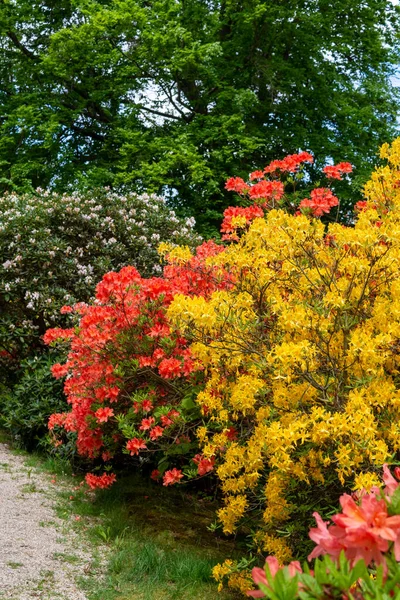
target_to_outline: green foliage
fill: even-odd
[[[49,416],[53,413],[65,410],[67,405],[62,389],[63,385],[61,381],[54,378],[51,373],[50,368],[57,357],[51,352],[44,355],[37,355],[23,361],[21,365],[21,372],[18,384],[14,386],[12,390],[4,391],[0,398],[0,421],[1,427],[10,433],[14,441],[18,446],[31,450],[36,446],[49,450],[51,446],[48,440],[48,433],[47,424]],[[72,439],[68,448],[64,445],[63,454],[71,452],[73,447]]]
[[[186,244],[193,248],[201,239],[193,233],[193,219],[179,220],[161,198],[152,195],[116,194],[102,188],[82,194],[63,195],[40,191],[27,195],[6,194],[0,198],[0,358],[3,375],[18,368],[20,359],[41,347],[41,337],[48,327],[70,323],[59,311],[62,306],[88,301],[94,293],[96,284],[106,272],[119,269],[128,264],[137,267],[143,276],[157,275],[163,270],[156,250],[161,241],[176,244]]]
[[[229,201],[222,184],[228,175],[243,176],[271,159],[301,149],[311,151],[322,160],[351,161],[357,168],[357,186],[363,182],[375,159],[375,149],[395,133],[399,99],[390,79],[398,62],[399,7],[388,0],[289,1],[249,0],[245,2],[193,0],[159,0],[149,3],[144,0],[45,0],[41,2],[23,1],[0,3],[0,114],[0,187],[9,191],[51,186],[63,191],[78,186],[112,185],[166,193],[179,210],[195,215],[203,232],[211,233]]]

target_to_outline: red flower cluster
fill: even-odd
[[[43,337],[43,339],[46,344],[50,344],[56,341],[71,340],[74,335],[74,329],[72,328],[70,329],[54,328],[46,331]]]
[[[184,264],[166,264],[163,277],[143,279],[134,267],[126,267],[118,272],[107,273],[97,287],[95,301],[93,305],[77,304],[73,309],[80,317],[79,328],[66,330],[58,329],[46,331],[45,339],[47,343],[69,340],[70,350],[66,364],[53,366],[53,374],[57,377],[68,376],[63,386],[71,409],[70,413],[51,415],[49,423],[56,444],[60,429],[77,432],[77,448],[79,453],[92,458],[104,456],[110,457],[127,450],[134,457],[151,444],[184,443],[184,438],[178,430],[182,421],[179,409],[180,397],[171,381],[183,378],[182,386],[190,385],[190,379],[199,367],[192,357],[186,340],[176,330],[172,332],[166,319],[166,310],[176,293],[208,295],[217,289],[224,289],[232,284],[232,277],[222,270],[206,266],[207,258],[224,250],[213,242],[206,242],[197,249],[196,255]],[[130,411],[134,415],[136,429],[144,435],[126,440],[119,430],[119,418]],[[168,486],[174,482],[167,477]],[[159,406],[164,408],[160,415]]]
[[[231,191],[238,192],[236,193],[242,194],[246,193],[249,189],[249,187],[242,178],[238,177],[231,177],[226,181],[225,188],[226,190]]]
[[[143,440],[138,438],[133,438],[127,442],[126,447],[130,452],[131,456],[136,455],[138,455],[140,450],[145,449],[147,449],[147,447]]]
[[[249,175],[250,182],[257,180],[255,184],[247,183],[241,178],[230,178],[226,183],[226,189],[237,192],[258,203],[248,207],[231,207],[225,210],[221,231],[223,235],[222,240],[239,241],[237,230],[246,226],[256,217],[262,216],[260,209],[268,210],[274,208],[277,202],[289,200],[285,195],[285,184],[277,178],[284,173],[296,174],[304,162],[313,163],[313,156],[307,152],[300,153],[286,156],[285,159],[272,161],[263,171],[257,170]],[[315,217],[319,217],[328,212],[339,203],[338,199],[329,188],[317,188],[311,191],[311,198],[303,199],[298,208]],[[343,162],[337,165],[324,167],[324,173],[330,178],[341,179],[344,173],[349,173],[353,170],[351,164]],[[268,175],[272,175],[272,179],[264,178]],[[289,203],[289,210],[294,206]]]
[[[347,162],[342,162],[338,164],[330,166],[326,166],[323,171],[328,178],[341,180],[343,174],[347,174],[352,172],[353,168],[351,164]]]
[[[337,197],[333,195],[332,191],[327,188],[316,188],[311,191],[311,199],[305,199],[300,202],[299,207],[301,209],[308,209],[311,211],[312,215],[317,217],[321,216],[325,213],[329,213],[331,208],[338,205],[339,201]]]
[[[103,407],[105,408],[99,408],[94,414],[98,422],[98,423],[107,422],[110,417],[114,416],[114,411],[108,407]]]
[[[286,156],[283,160],[274,160],[264,169],[264,173],[274,173],[277,171],[295,173],[299,168],[301,164],[307,162],[312,164],[314,160],[313,156],[307,152],[299,152],[301,153]]]
[[[151,440],[155,440],[163,435],[164,431],[163,428],[157,425],[151,429],[149,434]]]
[[[99,489],[97,488],[104,489],[110,487],[116,480],[116,474],[108,474],[104,473],[103,475],[99,476],[90,473],[85,476],[85,480],[88,486],[92,489]]]
[[[176,483],[179,483],[182,478],[183,478],[183,474],[181,470],[174,468],[174,469],[166,471],[163,478],[163,485],[165,486],[172,485]]]
[[[354,205],[355,210],[359,211],[363,211],[367,209],[368,203],[367,201],[359,201]]]
[[[396,480],[390,472],[386,464],[383,468],[383,481],[386,488],[373,487],[369,494],[364,490],[352,496],[345,494],[340,498],[342,512],[332,517],[333,525],[323,521],[319,514],[315,511],[314,516],[318,526],[310,530],[309,536],[317,545],[307,559],[311,560],[326,553],[337,562],[342,551],[352,567],[362,559],[367,566],[374,566],[383,565],[384,572],[388,571],[385,556],[393,548],[395,560],[400,562],[400,514],[392,514],[391,505],[393,495],[399,487],[400,473],[400,468],[395,468]],[[264,569],[256,567],[252,571],[252,577],[255,584],[271,589]],[[276,557],[270,556],[265,561],[273,578],[284,567],[280,566]],[[293,561],[287,566],[290,577],[303,572],[298,561]],[[265,598],[265,594],[261,590],[247,591],[248,596],[255,598]],[[300,581],[299,590],[303,587]]]
[[[203,476],[210,472],[214,470],[215,461],[215,457],[210,458],[206,458],[201,455],[202,454],[198,454],[192,459],[193,461],[197,465],[198,471],[199,476]]]
[[[239,226],[234,224],[234,219],[238,217],[242,217],[246,220],[246,225],[256,218],[264,216],[264,210],[259,206],[255,204],[248,207],[229,207],[224,212],[224,218],[221,227],[221,233],[223,233],[222,239],[229,240],[233,240],[238,239],[236,232]]]
[[[262,180],[252,185],[249,191],[249,195],[250,199],[262,199],[266,201],[265,204],[267,204],[269,200],[274,200],[279,201],[282,197],[284,193],[284,184],[280,181],[276,181]]]

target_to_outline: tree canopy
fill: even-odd
[[[222,188],[225,179],[232,175],[245,177],[249,172],[286,153],[305,150],[315,153],[321,161],[346,159],[356,165],[358,181],[362,182],[370,170],[379,145],[394,135],[400,99],[390,80],[399,61],[400,8],[385,0],[155,0],[0,0],[0,189],[24,191],[41,186],[63,191],[75,187],[103,185],[166,194],[177,208],[196,217],[202,230],[209,232],[224,208],[233,201]]]

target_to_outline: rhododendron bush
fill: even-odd
[[[189,245],[192,249],[201,241],[193,231],[194,219],[179,220],[161,198],[153,195],[118,194],[105,189],[90,192],[59,195],[55,193],[39,190],[34,194],[18,195],[11,193],[0,198],[0,376],[19,364],[22,357],[30,354],[40,346],[40,338],[48,327],[67,323],[59,311],[63,305],[91,299],[99,279],[107,272],[128,265],[136,266],[145,277],[163,272],[156,249],[160,242]]]
[[[348,162],[324,168],[325,184],[304,193],[307,166],[314,158],[306,152],[290,156],[251,174],[248,182],[236,177],[227,180],[226,188],[241,195],[243,206],[225,211],[222,229],[226,245],[218,247],[210,243],[202,246],[194,257],[185,247],[166,252],[170,260],[162,278],[143,280],[134,268],[107,275],[98,287],[96,304],[73,309],[80,315],[79,329],[46,333],[47,342],[61,337],[71,341],[67,364],[54,367],[55,376],[67,375],[65,387],[73,412],[52,417],[50,427],[77,431],[80,452],[109,462],[121,447],[135,459],[160,461],[151,477],[175,486],[194,476],[217,475],[222,502],[217,518],[225,534],[247,533],[255,550],[274,555],[281,564],[306,551],[307,514],[314,505],[324,515],[348,485],[357,491],[379,485],[375,470],[399,452],[400,388],[399,384],[400,328],[400,140],[381,149],[387,165],[375,171],[365,190],[365,200],[356,203],[354,226],[345,227],[333,219],[340,206],[333,185],[352,171]],[[213,571],[216,579],[242,591],[248,590],[248,576],[229,560]]]

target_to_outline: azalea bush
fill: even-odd
[[[99,189],[83,194],[61,195],[40,190],[34,194],[18,195],[11,193],[0,197],[0,369],[3,375],[19,369],[20,359],[31,354],[41,346],[41,337],[48,327],[66,324],[65,318],[60,313],[60,308],[65,304],[89,300],[93,294],[97,283],[106,272],[128,265],[135,265],[145,277],[163,272],[156,247],[162,242],[187,245],[193,249],[201,240],[194,232],[194,219],[180,220],[166,205],[163,199],[154,195],[118,194],[105,189]]]
[[[224,250],[212,242],[206,242],[197,248],[196,254],[192,257],[189,248],[174,248],[164,246],[169,262],[164,271],[164,277],[142,278],[134,267],[125,267],[120,271],[106,274],[96,289],[95,303],[91,305],[79,304],[74,307],[64,306],[61,311],[78,320],[78,327],[49,329],[43,338],[47,344],[67,342],[70,349],[66,363],[53,365],[52,372],[56,378],[67,376],[64,388],[68,401],[72,407],[71,412],[54,414],[50,418],[49,427],[58,443],[63,440],[62,431],[77,432],[77,448],[80,454],[104,463],[106,469],[124,453],[142,461],[153,467],[152,479],[163,478],[164,485],[176,484],[183,476],[182,465],[203,475],[212,461],[187,462],[197,454],[196,430],[201,421],[200,409],[195,403],[196,390],[203,378],[202,366],[193,359],[186,339],[176,330],[171,329],[166,319],[166,310],[177,292],[208,296],[216,289],[230,287],[230,277],[224,270],[205,267],[206,258]],[[92,487],[106,487],[114,481],[115,476],[100,472],[87,475],[87,483]]]
[[[294,600],[300,598],[304,600],[334,598],[345,600],[357,599],[368,600],[396,598],[400,597],[400,567],[398,563],[400,559],[400,491],[398,479],[395,479],[385,464],[383,477],[385,488],[373,486],[369,492],[363,490],[353,495],[345,494],[340,498],[342,512],[331,517],[332,523],[324,522],[318,513],[313,513],[317,522],[317,527],[310,530],[310,538],[317,544],[308,560],[316,559],[312,570],[306,564],[303,569],[298,561],[293,561],[287,566],[280,565],[276,557],[272,556],[267,557],[264,569],[257,567],[252,569],[253,582],[258,585],[258,590],[248,591],[247,595],[254,598],[269,598],[273,600]],[[400,471],[397,467],[394,474],[399,477]]]
[[[294,554],[304,555],[308,512],[314,506],[325,514],[347,486],[360,489],[377,484],[376,469],[399,451],[399,377],[400,301],[399,267],[400,247],[400,198],[399,187],[400,141],[382,149],[382,156],[388,158],[388,165],[377,170],[365,190],[366,200],[357,203],[354,227],[322,222],[320,217],[339,201],[329,189],[318,189],[292,207],[278,176],[284,169],[296,172],[296,164],[276,163],[267,167],[267,174],[255,172],[256,184],[236,180],[226,183],[248,199],[257,201],[253,211],[263,210],[264,216],[239,214],[223,225],[233,241],[222,253],[208,259],[207,265],[227,270],[235,281],[230,289],[216,291],[208,298],[178,294],[168,309],[169,320],[191,341],[191,354],[203,365],[206,375],[203,388],[196,397],[205,420],[198,432],[203,457],[213,460],[224,498],[218,517],[226,535],[250,528],[255,550],[274,554],[280,562],[288,562]],[[245,585],[229,562],[215,569],[218,581],[232,573],[230,584],[244,590]],[[326,174],[342,177],[349,166],[341,165]],[[236,431],[236,439],[226,439],[225,431]]]
[[[249,560],[238,564],[229,560],[213,569],[216,580],[244,592],[248,589],[248,566],[253,552],[272,553],[281,564],[306,553],[310,507],[326,514],[347,487],[359,490],[379,484],[375,471],[399,452],[400,387],[398,382],[400,347],[400,290],[398,262],[400,257],[400,141],[381,149],[387,165],[376,170],[365,190],[365,199],[355,204],[354,226],[345,227],[334,220],[341,206],[332,186],[352,171],[348,162],[324,167],[324,185],[305,192],[312,155],[304,152],[274,162],[251,174],[248,182],[235,176],[227,181],[226,188],[240,195],[241,206],[225,211],[222,230],[226,243],[223,247],[207,242],[194,254],[187,248],[162,248],[169,263],[161,278],[143,279],[134,268],[108,274],[98,287],[95,304],[72,309],[80,319],[78,329],[48,331],[46,342],[65,339],[70,348],[67,364],[53,366],[55,376],[67,376],[65,389],[73,410],[50,418],[50,427],[56,437],[64,430],[78,432],[78,450],[98,462],[97,471],[90,475],[88,485],[104,487],[113,483],[112,462],[121,453],[130,454],[137,465],[153,464],[152,477],[170,486],[209,474],[216,479],[222,501],[217,524],[228,535],[245,534],[248,540]]]

